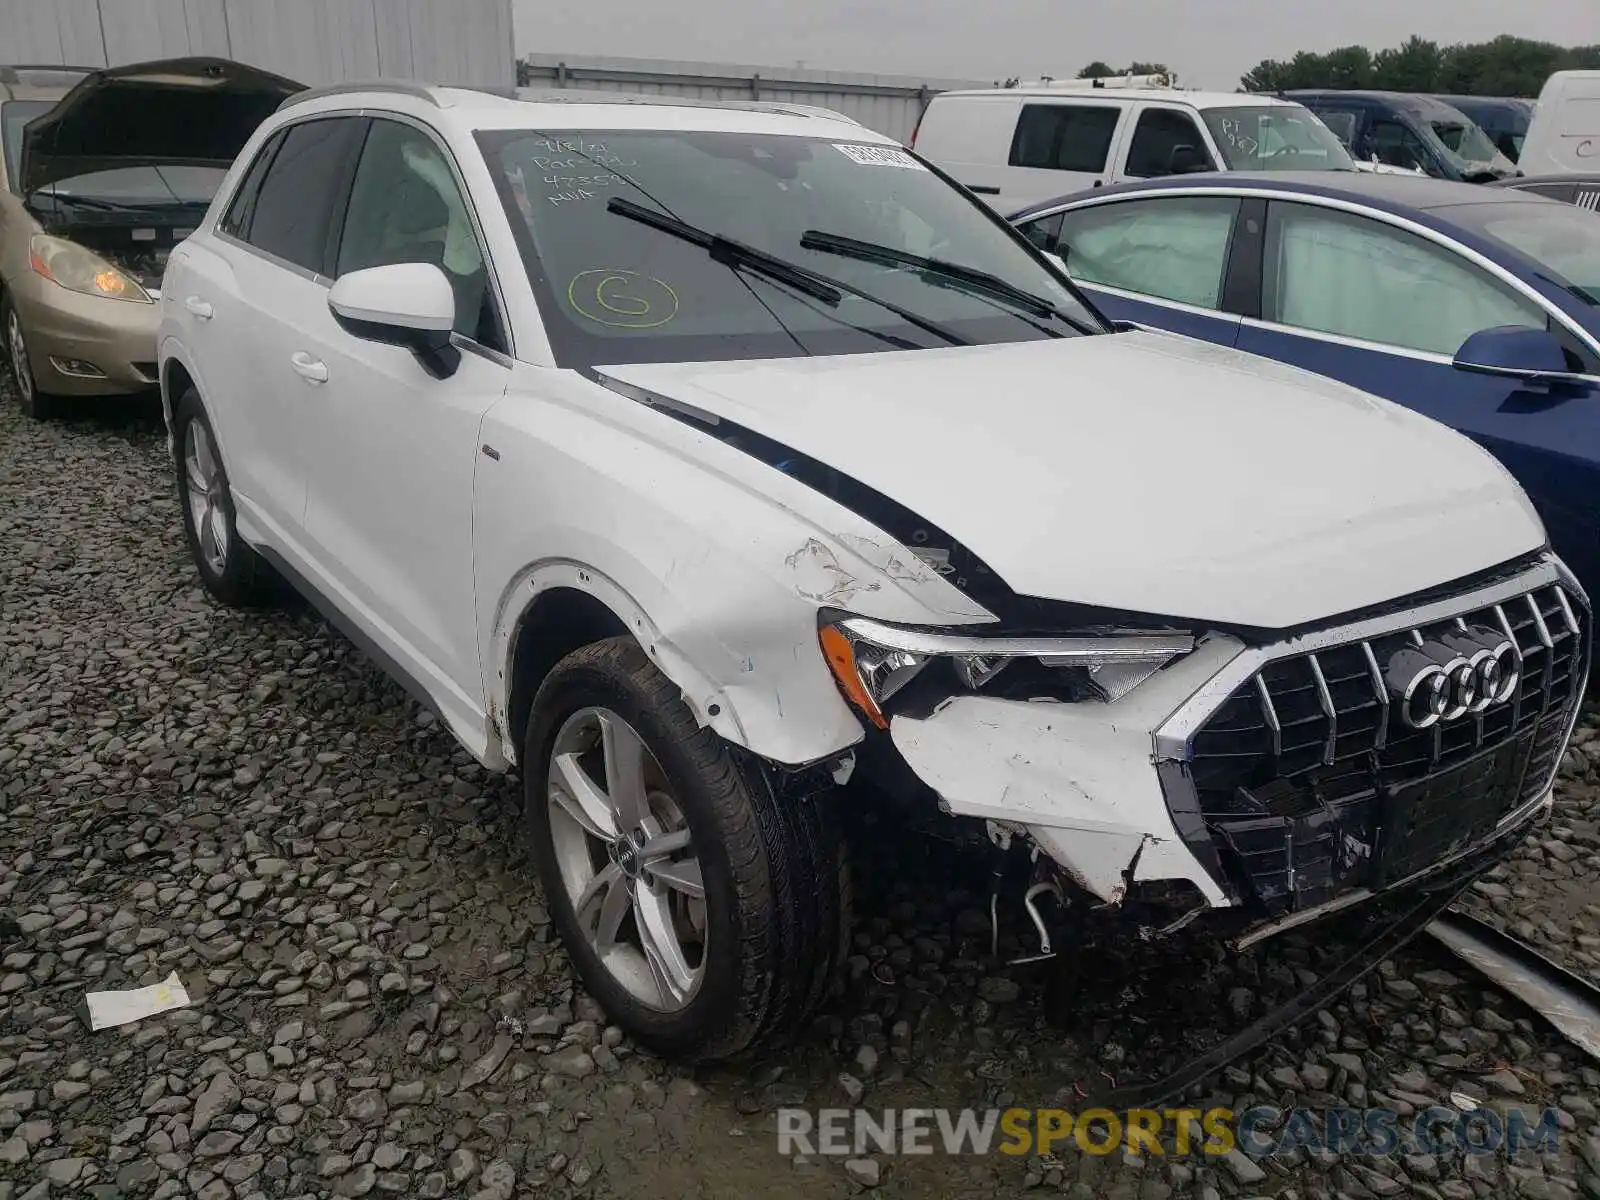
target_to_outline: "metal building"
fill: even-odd
[[[626,92],[709,99],[753,99],[811,105],[837,110],[866,126],[904,142],[909,139],[930,97],[939,91],[992,86],[992,81],[931,79],[725,64],[711,64],[594,56],[535,54],[523,57],[522,80],[532,88],[543,90],[551,87]]]
[[[311,85],[384,77],[506,89],[516,85],[512,0],[3,0],[0,4],[0,61],[13,64],[103,66],[190,55],[214,55],[250,63]]]

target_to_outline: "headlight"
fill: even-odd
[[[119,268],[89,250],[70,241],[45,234],[35,234],[31,241],[31,267],[38,274],[73,292],[114,299],[152,304],[152,299],[138,283]]]
[[[951,690],[982,690],[1004,676],[1009,680],[1021,670],[1028,674],[1017,682],[1023,691],[1058,698],[1114,702],[1168,663],[1194,649],[1194,637],[1185,633],[1124,634],[1048,637],[985,637],[909,629],[862,618],[824,619],[818,634],[825,658],[847,699],[880,729],[889,727],[883,705],[929,670],[947,666],[952,676]]]

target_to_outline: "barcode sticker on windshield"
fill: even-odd
[[[858,164],[897,167],[924,170],[925,168],[905,151],[897,147],[880,146],[857,144],[835,144],[835,148]]]

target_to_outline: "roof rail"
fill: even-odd
[[[0,83],[13,84],[21,82],[20,72],[44,72],[88,75],[107,68],[102,67],[80,66],[61,64],[0,64]]]
[[[280,106],[280,111],[299,104],[326,97],[351,94],[377,92],[404,95],[423,100],[435,107],[443,107],[433,89],[426,85],[408,81],[379,79],[365,82],[352,82],[309,88],[286,98]]]
[[[1138,75],[1128,74],[1087,78],[1061,79],[1046,76],[1033,81],[1007,80],[1003,86],[1010,88],[1041,88],[1071,90],[1117,88],[1143,88],[1160,89],[1173,87],[1173,81],[1169,75],[1157,73]]]

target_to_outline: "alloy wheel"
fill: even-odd
[[[558,869],[582,933],[601,964],[640,1003],[662,1012],[679,1012],[693,1000],[705,975],[707,927],[703,877],[683,812],[662,769],[636,729],[609,708],[581,708],[565,721],[555,739],[547,779],[550,826]]]
[[[12,373],[25,408],[34,400],[34,384],[26,346],[19,318],[14,308],[7,311],[6,331],[7,345]]]
[[[224,503],[226,486],[208,430],[200,420],[189,420],[185,434],[184,463],[187,505],[200,553],[213,574],[220,577],[226,569],[231,540]]]

